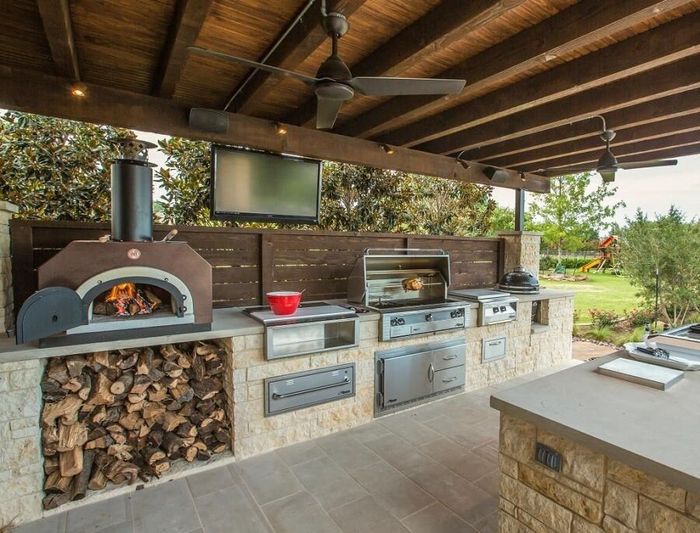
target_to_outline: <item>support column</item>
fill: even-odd
[[[525,189],[515,189],[515,218],[514,231],[524,231],[525,221]]]
[[[537,277],[539,273],[540,243],[542,234],[537,232],[513,231],[506,231],[498,234],[499,237],[503,239],[505,248],[504,253],[504,272],[512,271],[517,266],[521,266]]]
[[[14,320],[13,309],[12,275],[10,253],[10,239],[9,222],[13,215],[18,212],[19,208],[14,204],[4,201],[0,201],[0,335],[5,335],[7,331],[13,329]]]

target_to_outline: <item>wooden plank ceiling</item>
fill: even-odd
[[[421,96],[385,98],[357,96],[344,105],[333,132],[396,146],[453,157],[461,151],[463,159],[535,174],[543,168],[595,162],[601,152],[600,121],[584,119],[601,113],[618,133],[611,148],[624,161],[700,153],[700,0],[342,0],[328,0],[328,7],[345,13],[351,29],[340,41],[340,54],[355,75],[465,78],[465,90],[450,97]],[[182,107],[207,107],[312,128],[316,103],[311,88],[293,78],[283,78],[188,51],[190,45],[232,54],[313,75],[331,50],[321,26],[321,0],[276,0],[16,0],[9,3],[0,22],[0,68],[51,75],[165,100]]]

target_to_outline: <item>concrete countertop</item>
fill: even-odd
[[[0,363],[14,362],[94,352],[96,351],[135,348],[147,345],[165,344],[232,337],[264,333],[264,328],[262,324],[243,313],[241,308],[230,307],[213,310],[212,328],[208,331],[153,336],[89,343],[84,343],[46,348],[41,348],[33,344],[16,345],[14,338],[0,338]],[[375,312],[357,314],[361,321],[378,320],[379,314]]]
[[[491,395],[491,406],[509,415],[526,420],[554,433],[564,436],[674,485],[700,494],[700,372],[686,372],[682,380],[665,392],[596,373],[595,368],[625,352],[619,353],[605,357]]]
[[[549,289],[545,288],[541,288],[539,294],[512,294],[516,296],[520,302],[527,302],[547,300],[570,297],[574,297],[576,293],[572,291],[568,291]]]

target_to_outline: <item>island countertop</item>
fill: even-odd
[[[490,405],[501,412],[530,422],[551,432],[556,433],[672,484],[700,494],[700,372],[686,372],[684,378],[665,392],[600,374],[594,371],[600,365],[624,353],[618,352],[506,390],[500,391],[491,396]]]

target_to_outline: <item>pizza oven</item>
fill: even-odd
[[[142,141],[128,139],[119,141],[123,156],[111,165],[112,217],[111,235],[95,241],[74,241],[38,268],[38,291],[24,302],[17,316],[17,343],[37,341],[43,346],[209,330],[212,318],[212,273],[210,264],[184,242],[170,240],[178,233],[174,229],[164,240],[154,242],[152,236],[152,165],[147,160],[147,150],[155,145]]]

